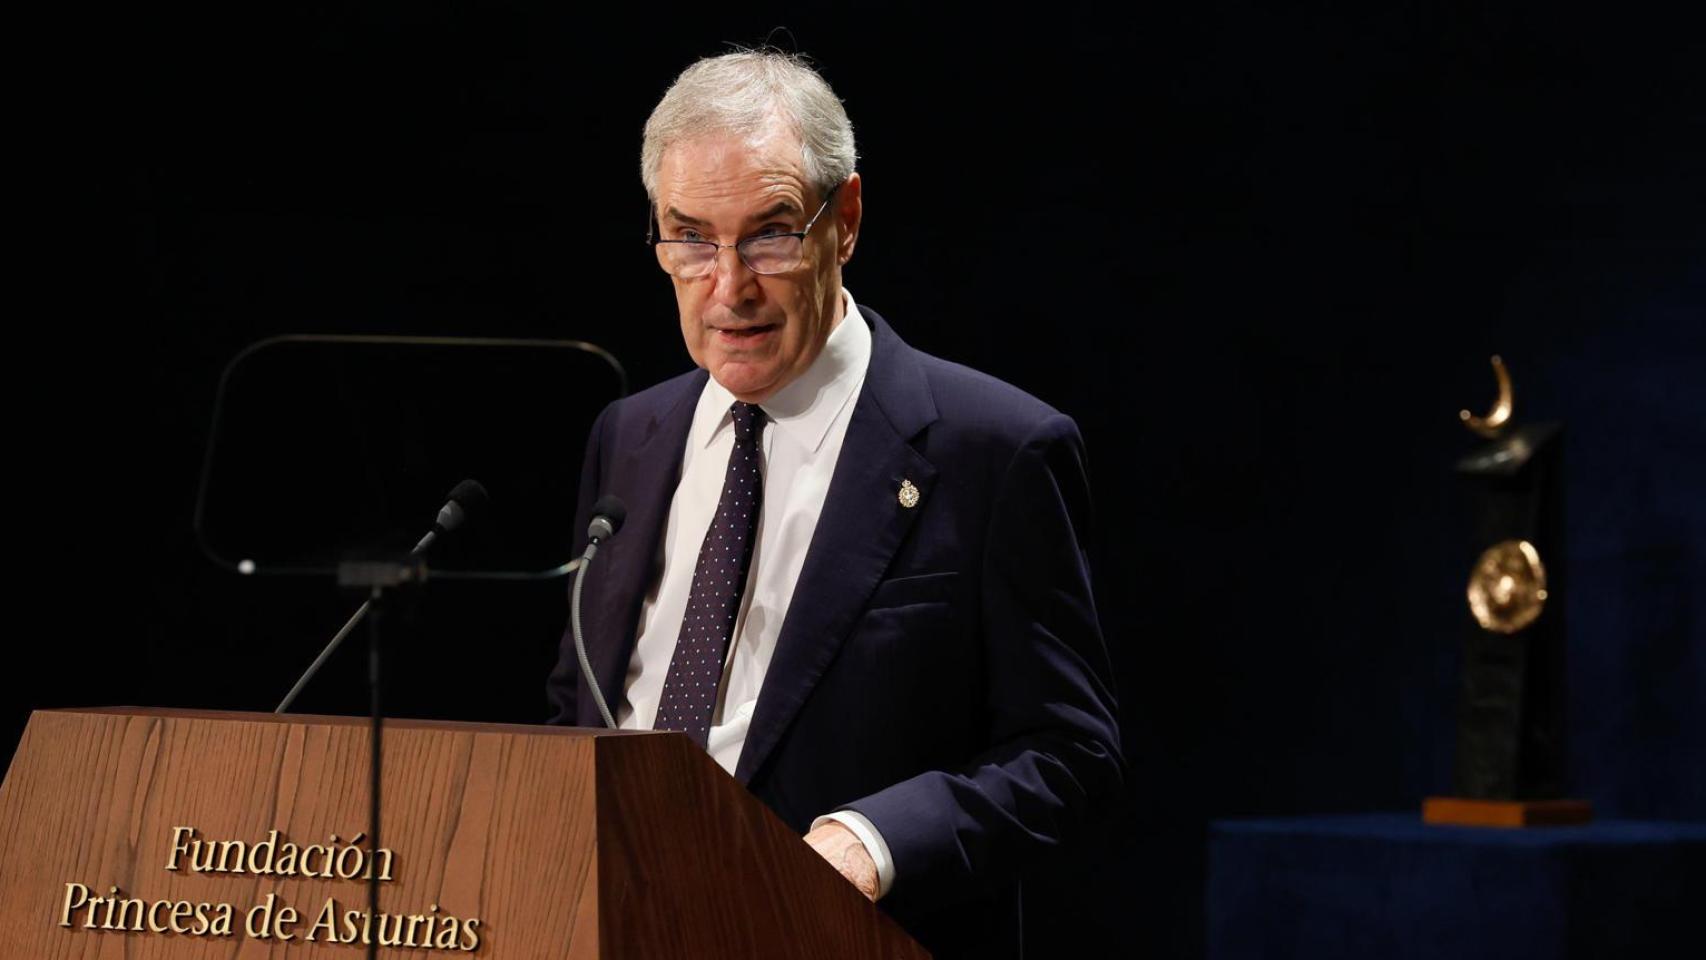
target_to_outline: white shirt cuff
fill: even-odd
[[[877,888],[877,899],[882,899],[892,886],[894,878],[894,864],[888,848],[881,835],[867,818],[858,812],[850,810],[839,810],[815,819],[810,826],[814,830],[831,821],[840,823],[848,828],[862,844],[875,864],[878,879]]]

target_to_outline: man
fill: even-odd
[[[862,191],[847,114],[821,77],[793,57],[746,51],[694,63],[664,96],[646,125],[641,172],[654,207],[656,257],[674,282],[683,339],[699,369],[610,405],[593,426],[583,471],[577,529],[585,529],[595,497],[612,493],[629,508],[624,532],[605,546],[588,577],[585,623],[592,667],[621,727],[683,730],[937,955],[1017,955],[1019,866],[1059,842],[1120,788],[1114,702],[1084,554],[1091,513],[1079,436],[1071,420],[1007,384],[910,349],[875,312],[856,306],[841,281],[861,228]],[[549,685],[556,722],[601,725],[568,635]]]

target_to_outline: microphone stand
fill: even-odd
[[[364,606],[372,609],[369,632],[369,676],[371,717],[370,758],[370,862],[376,863],[381,849],[381,804],[383,721],[381,683],[381,625],[383,606],[383,588],[374,584],[369,600]],[[369,923],[379,927],[368,940],[367,953],[369,960],[377,960],[379,932],[384,928],[379,915],[379,870],[369,870]]]
[[[382,660],[382,621],[388,591],[424,582],[428,573],[425,565],[417,551],[399,561],[351,561],[340,564],[337,577],[342,587],[368,589],[368,599],[322,656],[326,655],[365,613],[369,626],[368,678],[370,691],[370,800],[369,849],[375,862],[381,847],[382,750],[383,746]],[[369,932],[367,954],[369,960],[377,960],[382,925],[379,908],[380,871],[369,870]]]
[[[273,712],[279,715],[288,712],[296,699],[343,641],[373,608],[376,598],[370,596],[354,613],[339,630],[293,686]],[[434,529],[428,531],[411,551],[409,557],[414,558],[423,557],[439,535],[440,525],[435,525]],[[342,583],[342,574],[340,569],[340,583]]]
[[[375,862],[381,846],[381,811],[383,726],[382,679],[382,618],[387,590],[425,582],[427,571],[423,557],[440,535],[459,528],[468,519],[469,511],[481,509],[488,498],[484,487],[469,478],[455,486],[432,527],[402,560],[347,561],[339,565],[337,573],[340,586],[368,591],[368,597],[309,667],[274,712],[283,714],[338,646],[365,616],[369,622],[370,754],[370,802],[369,845]],[[382,928],[379,912],[379,871],[369,870],[369,912],[367,952],[370,960],[376,960]]]

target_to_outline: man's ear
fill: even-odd
[[[859,174],[853,173],[837,192],[834,212],[838,228],[838,262],[844,265],[850,260],[855,247],[862,219],[862,182]]]

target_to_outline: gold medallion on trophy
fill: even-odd
[[[1535,547],[1526,540],[1506,540],[1494,545],[1483,552],[1473,568],[1467,589],[1467,599],[1473,615],[1484,630],[1510,636],[1533,623],[1542,612],[1547,596],[1545,568]]]

